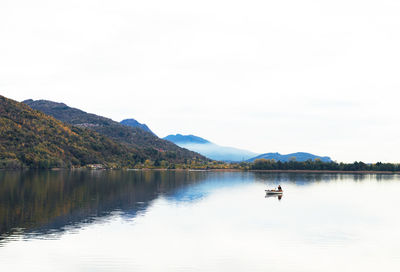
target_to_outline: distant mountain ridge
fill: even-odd
[[[133,127],[137,127],[142,129],[143,130],[153,134],[153,135],[157,135],[153,132],[152,132],[146,124],[143,124],[132,118],[128,119],[125,119],[120,122],[120,124],[127,126]]]
[[[187,144],[187,143],[198,144],[205,144],[210,143],[209,141],[200,137],[193,135],[187,135],[177,134],[175,135],[169,135],[163,138],[164,139],[170,141],[174,143]]]
[[[106,136],[128,147],[139,151],[145,157],[155,160],[166,160],[172,162],[181,162],[194,159],[204,161],[208,160],[204,156],[189,150],[180,147],[171,142],[159,138],[153,134],[138,127],[134,127],[123,125],[108,118],[85,112],[81,110],[67,106],[66,104],[45,100],[34,100],[30,99],[22,102],[33,108],[54,117],[59,120],[77,127],[89,129]]]
[[[272,160],[272,159],[276,161],[287,162],[291,160],[291,159],[295,159],[297,161],[303,161],[319,159],[323,162],[330,162],[332,161],[330,157],[326,156],[318,156],[310,153],[302,152],[296,152],[298,153],[294,153],[283,155],[279,153],[268,153],[262,154],[247,160],[248,162],[252,162],[256,160],[257,159],[263,159]]]
[[[287,162],[294,158],[297,161],[302,161],[319,159],[324,162],[332,162],[331,158],[327,156],[318,156],[310,153],[300,152],[283,155],[279,153],[269,153],[259,154],[249,151],[230,147],[220,146],[198,136],[192,135],[187,135],[178,134],[174,135],[168,135],[162,139],[168,140],[182,147],[199,153],[205,156],[215,160],[230,162],[238,162],[243,161],[252,162],[257,159],[263,159]]]
[[[203,138],[193,135],[185,135],[178,134],[174,135],[168,135],[162,139],[168,140],[176,144],[181,147],[197,152],[207,157],[217,161],[236,162],[243,161],[253,157],[257,155],[257,153],[245,150],[229,147],[221,146],[213,143]]]

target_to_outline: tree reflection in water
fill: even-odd
[[[113,171],[61,170],[59,171],[26,171],[16,172],[0,171],[0,241],[8,236],[19,234],[43,234],[63,231],[66,226],[71,226],[82,223],[91,222],[97,218],[106,216],[115,211],[127,216],[134,216],[137,212],[146,208],[152,200],[161,195],[167,196],[183,186],[201,181],[204,176],[205,172],[153,171]]]

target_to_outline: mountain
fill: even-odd
[[[142,124],[137,121],[138,120],[132,119],[125,119],[121,121],[120,124],[127,126],[133,127],[137,127],[143,130],[153,134],[154,135],[155,135],[148,127],[146,124]]]
[[[149,132],[145,131],[138,127],[132,127],[123,125],[108,118],[88,113],[78,109],[70,107],[63,103],[59,103],[45,100],[30,100],[22,101],[32,108],[38,110],[55,118],[61,121],[80,128],[86,128],[108,137],[117,142],[141,152],[147,158],[154,160],[166,160],[172,162],[183,162],[189,160],[205,161],[208,159],[199,154],[180,147],[168,141],[161,139]]]
[[[176,144],[181,147],[197,152],[209,158],[220,161],[234,162],[246,160],[253,157],[258,154],[252,152],[231,147],[220,146],[200,137],[192,135],[185,135],[177,134],[175,135],[168,135],[162,139],[168,140]]]
[[[178,134],[174,135],[169,135],[163,138],[164,139],[172,142],[176,144],[178,143],[181,144],[207,144],[211,143],[209,141],[197,136],[191,135],[185,135]]]
[[[49,168],[60,167],[83,166],[89,164],[99,164],[125,166],[133,166],[136,162],[146,159],[145,155],[141,152],[133,148],[129,148],[93,131],[65,124],[58,120],[41,112],[32,109],[28,106],[22,103],[0,96],[0,168],[19,168],[23,167],[38,168]]]
[[[285,155],[283,155],[279,153],[268,153],[262,154],[247,160],[248,162],[252,162],[256,160],[257,159],[263,159],[272,160],[278,161],[287,162],[291,160],[302,161],[312,160],[319,159],[323,162],[330,162],[332,161],[330,157],[325,156],[323,157],[303,152],[296,152],[298,153],[293,153]]]

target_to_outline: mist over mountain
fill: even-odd
[[[125,119],[120,122],[120,124],[127,126],[133,127],[137,127],[145,131],[152,133],[154,136],[155,134],[155,133],[151,131],[147,125],[145,124],[143,124],[132,118],[128,119]]]
[[[284,155],[283,155],[279,153],[268,153],[262,154],[247,160],[249,162],[253,162],[257,159],[263,159],[279,161],[283,162],[287,162],[291,160],[302,161],[313,160],[318,159],[322,161],[323,162],[330,162],[332,161],[330,157],[326,156],[318,156],[310,153],[302,152],[298,152],[296,153],[292,153]]]
[[[213,143],[203,138],[193,135],[187,135],[177,134],[175,135],[169,135],[163,138],[163,139],[171,141],[179,146],[199,153],[205,156],[215,160],[230,162],[238,162],[242,161],[253,162],[257,159],[263,159],[287,162],[291,160],[303,161],[319,159],[323,162],[332,162],[331,158],[326,156],[318,156],[310,153],[300,152],[283,155],[279,153],[270,153],[258,154],[253,152],[232,147],[221,146]]]
[[[245,150],[235,148],[231,147],[220,146],[200,137],[192,135],[185,135],[178,134],[174,135],[168,135],[162,139],[168,140],[176,144],[181,147],[194,151],[203,155],[209,158],[220,161],[233,162],[243,161],[251,158],[257,155],[257,153]]]

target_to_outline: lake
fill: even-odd
[[[0,262],[2,271],[356,271],[400,271],[400,176],[389,174],[341,174],[175,171],[113,171],[61,170],[57,171],[30,171],[16,172],[0,171]],[[265,195],[265,189],[277,187],[280,183],[284,191],[282,197]]]

